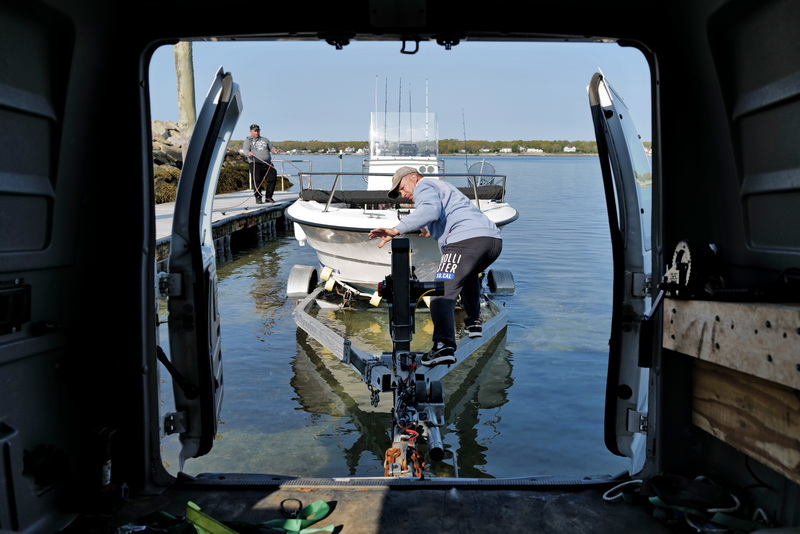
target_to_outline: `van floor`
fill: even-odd
[[[602,499],[607,488],[538,489],[483,486],[479,489],[466,487],[417,488],[382,486],[348,486],[342,487],[288,487],[280,486],[215,489],[201,488],[169,489],[158,495],[137,497],[128,501],[113,517],[92,526],[92,516],[85,516],[61,534],[134,532],[117,527],[148,524],[154,527],[153,517],[164,517],[164,512],[180,521],[186,516],[188,501],[198,505],[202,514],[229,527],[238,534],[276,531],[266,527],[253,528],[268,521],[288,519],[287,513],[323,500],[331,509],[325,517],[302,526],[311,529],[333,526],[332,532],[351,534],[382,534],[424,532],[440,534],[472,532],[489,533],[523,532],[552,534],[615,534],[633,532],[661,533],[685,531],[685,525],[671,525],[655,517],[650,504],[629,504],[623,501],[611,502]],[[200,533],[218,534],[231,531],[197,529]],[[168,532],[151,529],[142,532]]]

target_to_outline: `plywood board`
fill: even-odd
[[[697,360],[693,366],[693,424],[735,448],[777,471],[796,483],[800,483],[800,391],[723,367]]]
[[[800,305],[752,303],[735,303],[711,301],[666,299],[664,303],[662,347],[796,389],[800,389]]]

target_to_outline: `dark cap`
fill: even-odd
[[[399,195],[397,190],[403,178],[408,175],[414,173],[419,173],[416,169],[408,166],[404,166],[396,170],[393,177],[391,188],[388,194],[388,197],[393,199],[398,197]]]
[[[260,128],[258,124],[251,124],[250,126],[250,130],[259,130],[260,132]]]

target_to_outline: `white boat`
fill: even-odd
[[[486,162],[477,162],[460,173],[445,173],[443,161],[438,159],[438,144],[435,113],[371,113],[370,156],[364,163],[362,173],[298,173],[300,184],[300,198],[288,208],[286,215],[294,224],[295,236],[300,245],[310,245],[316,252],[324,276],[363,292],[371,292],[391,271],[391,247],[378,248],[376,241],[369,240],[368,231],[378,227],[392,227],[414,210],[413,204],[402,198],[390,199],[388,195],[394,170],[403,166],[415,167],[427,179],[442,179],[454,184],[469,198],[500,228],[518,218],[517,210],[506,202],[506,176],[494,174],[494,168]],[[414,234],[405,236],[410,239],[412,267],[417,278],[424,281],[432,280],[441,256],[435,240]]]

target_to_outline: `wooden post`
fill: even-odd
[[[174,54],[176,70],[178,114],[179,118],[178,124],[182,142],[182,149],[183,159],[185,159],[189,142],[192,135],[196,120],[195,89],[192,50],[192,43],[182,41],[174,45]]]

